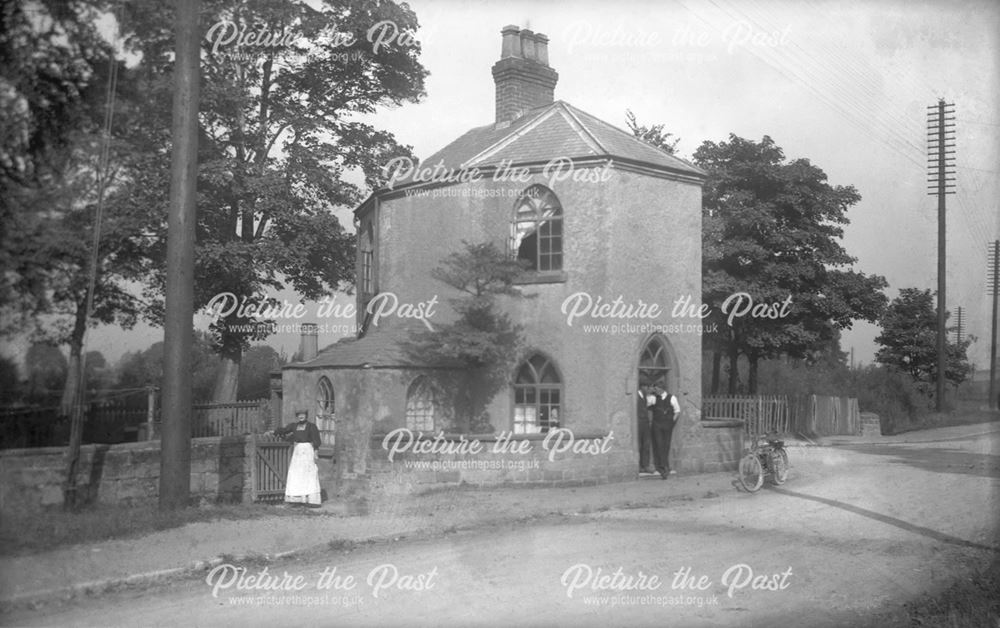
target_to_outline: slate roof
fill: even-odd
[[[409,367],[420,368],[445,368],[461,366],[455,363],[438,363],[420,359],[412,355],[407,349],[407,342],[421,331],[427,331],[427,327],[417,321],[394,322],[371,327],[364,337],[358,338],[344,338],[322,349],[315,358],[309,361],[290,364],[284,367],[290,369]]]
[[[630,133],[614,126],[563,101],[555,102],[532,110],[502,129],[493,124],[473,128],[420,163],[425,166],[433,167],[439,164],[452,171],[496,166],[505,160],[514,164],[545,163],[554,158],[563,157],[574,159],[605,157],[636,163],[652,168],[700,178],[706,175],[704,171],[686,161],[655,148],[636,138]],[[393,189],[413,183],[408,178],[396,182]]]
[[[698,167],[642,142],[630,133],[614,126],[563,101],[555,102],[532,110],[500,129],[494,124],[473,128],[420,163],[429,167],[441,164],[450,171],[497,166],[505,161],[514,164],[542,164],[559,157],[572,159],[609,158],[688,177],[704,178],[707,174]],[[427,328],[417,321],[405,321],[391,326],[373,328],[361,339],[343,339],[323,349],[313,360],[286,366],[293,369],[407,367],[457,367],[457,364],[431,363],[411,355],[405,344],[414,334]],[[403,180],[395,182],[394,189],[423,183]],[[384,188],[375,193],[359,207],[358,212],[376,196],[388,190]]]

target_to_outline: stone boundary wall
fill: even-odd
[[[505,451],[495,452],[498,435],[443,435],[440,448],[433,450],[436,435],[424,434],[422,440],[427,448],[422,452],[410,448],[388,459],[389,451],[383,445],[384,435],[373,435],[370,440],[365,473],[341,474],[331,493],[346,497],[363,495],[377,497],[424,492],[440,488],[463,486],[479,487],[516,486],[534,487],[613,483],[637,478],[638,472],[638,453],[634,450],[629,435],[611,431],[614,437],[605,443],[608,432],[590,432],[572,435],[577,447],[567,446],[568,438],[559,443],[546,440],[544,435],[519,435],[511,437],[512,446]],[[670,464],[681,473],[710,473],[736,470],[743,449],[743,422],[735,420],[682,420],[675,429]],[[479,441],[482,450],[473,454],[468,448],[461,454],[461,444],[469,445]],[[530,444],[525,454],[515,451],[517,444],[524,441]]]
[[[878,414],[866,412],[862,412],[860,415],[860,435],[864,437],[877,437],[882,435],[880,418]]]
[[[743,451],[744,425],[742,421],[726,419],[682,420],[676,427],[672,438],[671,459],[672,466],[681,473],[710,473],[736,470]]]
[[[160,440],[109,445],[82,445],[78,466],[77,485],[85,503],[110,504],[156,503],[158,499],[160,460]],[[65,447],[0,450],[0,511],[7,513],[20,511],[31,512],[63,506],[62,488],[65,471]],[[191,465],[191,495],[193,501],[228,502],[250,501],[249,466],[245,464],[248,442],[244,436],[192,438]]]
[[[511,486],[566,486],[609,483],[636,478],[637,460],[628,443],[616,442],[617,434],[599,433],[574,434],[571,442],[568,435],[558,442],[555,437],[547,441],[544,435],[512,435],[508,450],[497,451],[498,435],[446,435],[443,442],[456,447],[463,443],[479,442],[482,450],[477,453],[424,453],[409,451],[394,454],[392,462],[388,459],[389,451],[383,447],[383,435],[371,437],[367,471],[363,476],[347,479],[346,484],[354,491],[368,492],[374,496],[419,493],[438,488],[461,486],[484,487]],[[424,441],[434,441],[434,435],[424,435]]]

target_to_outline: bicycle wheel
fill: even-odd
[[[771,472],[771,479],[774,485],[782,485],[787,479],[789,463],[787,454],[784,449],[773,450],[769,455],[769,464]]]
[[[757,492],[763,486],[764,474],[763,468],[757,455],[751,452],[743,456],[739,463],[739,470],[738,479],[742,487],[747,491],[751,493]]]

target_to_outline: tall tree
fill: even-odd
[[[366,187],[376,187],[382,180],[382,165],[394,156],[411,154],[390,135],[358,119],[381,108],[419,100],[426,72],[418,60],[419,48],[412,36],[418,26],[415,14],[404,4],[358,0],[317,2],[261,0],[214,0],[202,5],[206,36],[203,40],[199,154],[199,202],[195,281],[195,306],[204,308],[217,294],[232,293],[238,302],[263,306],[288,285],[309,300],[352,285],[354,270],[354,242],[331,210],[359,203],[363,189],[344,176],[351,170],[362,171]],[[147,86],[150,149],[167,144],[163,133],[169,126],[170,61],[170,4],[147,0],[127,4],[131,46],[143,55],[140,67]],[[234,308],[214,323],[215,345],[224,363],[212,397],[223,402],[236,398],[240,362],[251,341],[264,339],[269,333],[265,321]],[[167,191],[161,186],[146,187],[145,206],[165,207]],[[158,313],[164,275],[157,273],[147,287],[147,296]],[[256,45],[238,45],[248,31]],[[162,255],[162,241],[152,247]]]
[[[921,290],[914,288],[904,288],[889,305],[880,320],[882,332],[875,340],[881,346],[876,353],[875,360],[906,373],[921,385],[921,389],[928,395],[934,394],[938,371],[937,360],[937,318],[934,292],[930,290]],[[958,343],[946,342],[946,380],[957,387],[973,372],[973,366],[967,361],[967,349],[975,338],[967,338]]]
[[[285,363],[280,354],[270,346],[264,345],[257,345],[250,348],[245,354],[241,365],[238,390],[238,399],[243,400],[253,400],[270,398],[270,373]]]
[[[25,357],[25,367],[27,383],[27,395],[35,399],[50,397],[53,393],[62,389],[67,375],[67,360],[61,351],[55,345],[43,343],[33,343],[29,348]]]
[[[729,392],[736,393],[739,355],[746,356],[749,365],[748,390],[755,392],[758,361],[783,354],[802,358],[831,341],[838,330],[849,328],[855,318],[875,322],[888,301],[881,290],[887,285],[883,277],[861,273],[850,268],[855,261],[841,245],[847,209],[861,200],[853,186],[830,186],[824,172],[804,158],[786,162],[782,150],[766,135],[759,143],[731,135],[728,142],[704,142],[694,154],[695,163],[710,173],[703,190],[703,302],[710,306],[720,331],[706,338],[706,346],[729,357]],[[738,303],[733,296],[738,293],[749,295]],[[752,305],[767,308],[753,312]],[[735,309],[743,315],[731,317]]]
[[[110,48],[100,35],[95,18],[104,3],[84,0],[37,0],[33,2],[4,2],[0,14],[0,185],[0,204],[6,208],[8,186],[38,184],[54,169],[58,169],[59,151],[65,147],[68,134],[75,130],[85,115],[81,94],[91,83],[96,67],[104,64],[109,55]]]
[[[77,394],[85,330],[102,323],[130,329],[144,312],[144,305],[133,285],[151,271],[152,259],[148,256],[145,235],[153,218],[142,204],[133,202],[133,187],[149,160],[134,150],[126,136],[138,113],[123,97],[115,105],[118,124],[109,135],[98,122],[107,105],[102,90],[95,85],[88,88],[90,112],[70,138],[59,176],[52,176],[43,188],[24,186],[16,190],[19,218],[12,227],[13,238],[7,247],[11,264],[6,277],[8,290],[17,297],[0,307],[10,322],[7,331],[29,332],[48,342],[69,347],[69,373],[63,395],[63,408],[66,413]],[[94,254],[94,235],[99,207],[103,217],[96,258]],[[92,312],[87,312],[91,267],[95,262]],[[124,96],[126,79],[118,82]],[[107,67],[100,75],[107,76]]]
[[[634,114],[631,110],[626,110],[626,122],[629,130],[635,137],[656,147],[672,155],[676,153],[676,148],[681,138],[674,137],[672,132],[664,132],[665,125],[661,124],[649,126],[639,124]]]
[[[116,365],[117,387],[132,389],[150,386],[159,386],[163,375],[164,350],[162,341],[158,341],[142,351],[126,352]],[[214,352],[211,336],[206,332],[195,330],[192,348],[192,399],[196,402],[209,401],[220,364],[219,356]]]
[[[74,143],[93,112],[85,95],[99,79],[98,74],[112,56],[111,48],[98,31],[95,16],[102,5],[98,0],[39,0],[35,2],[4,2],[0,14],[0,266],[7,271],[0,275],[0,306],[7,321],[22,303],[32,304],[36,299],[44,299],[44,279],[34,277],[32,266],[23,264],[22,251],[32,249],[31,242],[43,228],[39,223],[41,215],[32,204],[36,194],[45,192],[59,179],[66,168],[67,148]],[[8,322],[1,331],[11,331]]]

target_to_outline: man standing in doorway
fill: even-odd
[[[640,474],[652,475],[653,470],[650,466],[651,438],[651,409],[655,402],[655,396],[640,386],[638,391],[637,408],[637,431],[639,451],[639,460]]]
[[[651,436],[655,469],[665,481],[669,474],[676,473],[669,466],[669,455],[672,433],[680,412],[680,407],[676,397],[659,386],[653,388],[655,400],[652,406]]]

